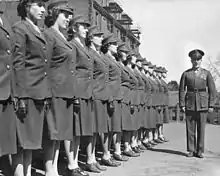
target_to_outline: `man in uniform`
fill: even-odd
[[[179,89],[179,97],[180,107],[182,111],[186,113],[186,119],[187,141],[187,145],[188,157],[192,157],[194,156],[199,158],[203,158],[202,154],[204,151],[204,144],[205,126],[208,112],[212,112],[215,101],[216,91],[214,82],[210,72],[205,69],[201,68],[202,57],[204,56],[204,51],[197,49],[195,49],[189,52],[189,56],[191,59],[192,67],[184,72],[181,77]],[[196,125],[197,127],[197,136],[196,133]]]

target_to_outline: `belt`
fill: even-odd
[[[187,92],[206,92],[207,91],[206,88],[200,89],[195,88],[193,89],[187,89]]]

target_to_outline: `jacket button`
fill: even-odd
[[[45,59],[45,63],[47,63],[47,59]]]
[[[88,77],[88,79],[91,79],[91,77]]]
[[[46,47],[44,45],[43,49],[46,50]]]
[[[8,52],[6,53],[11,54],[11,51],[9,50],[6,51]]]
[[[48,73],[44,72],[44,75],[47,76],[47,74]]]
[[[73,74],[74,72],[72,69],[71,73]]]
[[[10,36],[8,35],[5,36],[7,37],[5,38],[10,39]]]
[[[10,69],[10,65],[6,65],[6,68],[9,69]]]

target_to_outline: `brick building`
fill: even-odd
[[[132,19],[124,11],[118,3],[112,0],[69,0],[69,4],[74,7],[75,11],[75,14],[84,14],[93,25],[97,25],[105,34],[112,33],[119,39],[129,44],[131,48],[137,51],[139,51],[139,47],[140,43],[139,41],[140,37],[140,33],[139,29],[133,29],[131,28],[133,23]],[[0,2],[0,8],[6,9],[5,10],[5,12],[9,19],[12,24],[17,21],[19,20],[16,9],[17,8],[17,4],[19,0],[5,0],[1,1]]]

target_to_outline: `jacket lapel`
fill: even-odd
[[[31,32],[40,40],[44,43],[46,43],[46,41],[42,33],[41,35],[40,33],[36,31],[32,25],[33,24],[31,24],[27,21],[25,19],[25,23]]]
[[[57,31],[52,28],[51,29],[58,39],[62,42],[68,47],[71,49],[72,49],[72,48],[71,44],[60,35]]]
[[[4,15],[3,14],[1,18],[2,18],[3,25],[0,24],[0,28],[2,28],[7,34],[11,35],[12,33],[11,27],[8,21]]]
[[[77,47],[78,48],[85,54],[89,57],[90,57],[89,52],[88,54],[88,49],[85,47],[83,47],[78,43],[79,42],[74,39],[74,42]]]

